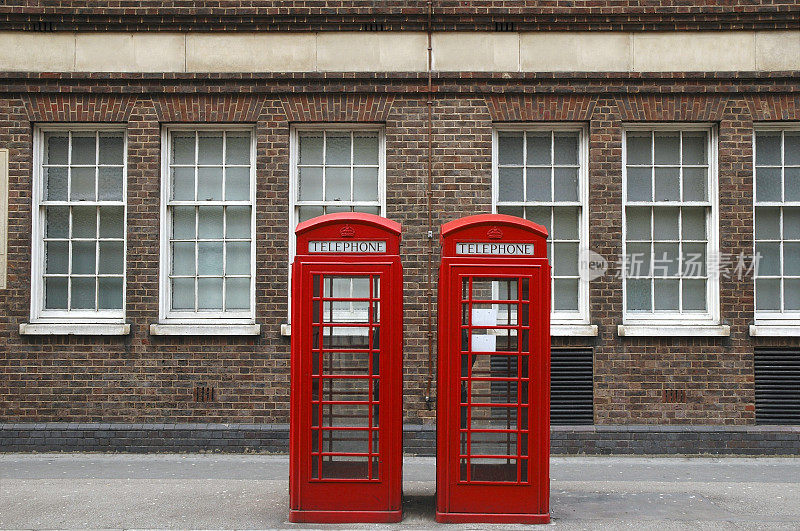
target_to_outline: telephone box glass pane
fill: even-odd
[[[525,277],[492,278],[464,276],[462,280],[461,326],[462,334],[461,379],[461,407],[460,482],[488,482],[527,483],[527,472],[521,469],[526,465],[529,419],[529,401],[530,379],[528,371],[529,361],[530,316],[529,279]]]
[[[312,462],[312,479],[378,479],[379,409],[380,350],[379,290],[380,276],[367,274],[359,275],[322,275],[313,275],[312,326]]]

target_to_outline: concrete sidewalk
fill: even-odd
[[[293,528],[312,527],[287,523],[288,491],[288,458],[284,456],[242,455],[192,455],[32,454],[0,454],[0,528]],[[552,459],[551,506],[554,526],[565,529],[629,528],[644,529],[800,529],[800,459],[748,458],[670,458],[580,457]],[[325,526],[352,528],[516,528],[520,526],[458,525],[439,525],[434,522],[434,459],[406,457],[404,467],[404,522],[389,526]]]

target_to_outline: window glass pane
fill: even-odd
[[[95,238],[97,235],[97,207],[77,206],[72,208],[72,238]]]
[[[679,240],[679,209],[676,207],[663,207],[653,209],[653,227],[655,240]]]
[[[551,239],[568,240],[579,240],[578,229],[578,207],[553,207],[553,229],[550,235]]]
[[[304,133],[299,136],[299,164],[304,165],[312,164],[319,165],[323,164],[323,135],[320,131],[319,133]]]
[[[46,133],[44,137],[45,148],[43,164],[52,164],[64,165],[68,164],[68,155],[69,139],[67,133]]]
[[[704,132],[683,132],[682,160],[683,164],[692,165],[702,165],[707,164],[707,134]]]
[[[72,246],[72,274],[95,274],[96,268],[96,241],[73,241]]]
[[[72,154],[71,165],[95,165],[97,158],[95,133],[72,133]]]
[[[378,168],[354,168],[353,197],[354,201],[378,201]]]
[[[780,285],[780,279],[756,279],[756,294],[755,299],[757,311],[780,311],[781,306]]]
[[[123,242],[99,242],[99,273],[104,274],[122,274],[124,270],[124,247]]]
[[[755,152],[757,165],[781,165],[781,136],[780,132],[758,132],[756,135],[756,141]]]
[[[525,200],[533,202],[540,201],[551,201],[551,168],[530,167],[526,169],[527,187]],[[517,169],[511,168],[501,168],[501,181],[499,190],[501,194],[505,193],[505,196],[501,195],[499,200],[518,201],[522,200],[521,189],[521,174],[516,174]],[[505,169],[508,173],[505,179],[512,184],[504,188],[502,174]],[[514,191],[513,184],[518,182],[520,194],[514,195],[511,193]]]
[[[651,168],[641,168],[627,167],[627,201],[652,201],[652,172]]]
[[[683,199],[686,201],[705,201],[707,197],[706,187],[708,174],[708,168],[697,168],[685,167],[683,170]]]
[[[45,279],[45,309],[67,309],[68,301],[68,279],[65,277],[50,277]]]
[[[223,246],[222,242],[198,242],[198,275],[222,275],[223,271]]]
[[[124,165],[124,139],[122,133],[101,133],[99,139],[99,164],[116,165]]]
[[[558,276],[578,276],[578,243],[562,243],[554,242],[553,247],[553,275]]]
[[[800,279],[788,278],[784,280],[784,311],[800,311]]]
[[[800,131],[786,131],[784,134],[784,164],[788,166],[791,165],[800,165]]]
[[[781,201],[781,168],[756,168],[756,201]]]
[[[51,241],[46,243],[45,250],[45,262],[46,266],[45,271],[48,274],[68,274],[69,244],[67,241]]]
[[[795,239],[800,240],[800,207],[783,207],[783,237],[790,240]],[[771,239],[777,239],[778,235],[777,230]],[[761,209],[761,208],[757,208],[757,218]]]
[[[59,206],[57,207],[46,207],[46,238],[69,238],[69,207],[65,206]]]
[[[83,277],[72,277],[71,282],[71,305],[72,309],[84,309],[95,310],[96,286],[96,281],[94,277],[87,278]]]
[[[578,201],[578,168],[555,168],[554,173],[554,200],[559,201]]]
[[[627,310],[632,312],[641,311],[651,311],[651,281],[648,279],[632,279],[628,278],[626,284]]]
[[[83,167],[73,167],[71,170],[71,184],[70,199],[73,201],[93,201],[96,199],[95,194],[96,169],[93,167],[89,168]]]
[[[706,219],[706,209],[703,207],[686,207],[681,209],[682,223],[682,236],[683,240],[703,240],[707,239],[705,217]]]
[[[554,311],[578,311],[578,279],[567,279],[557,278],[553,280],[554,300]]]
[[[522,201],[524,197],[523,194],[523,168],[500,168],[499,170],[498,197],[500,201]],[[549,197],[549,188],[547,194]]]
[[[172,175],[172,195],[174,200],[183,201],[193,201],[195,198],[195,167],[177,167],[171,169]]]
[[[250,134],[228,133],[226,136],[226,164],[231,165],[246,165],[250,164]]]
[[[784,182],[785,194],[784,199],[787,201],[800,201],[800,167],[786,167],[784,170]]]
[[[223,206],[213,207],[198,207],[198,236],[200,239],[219,238],[223,237]]]
[[[223,137],[221,133],[204,132],[200,132],[198,140],[198,164],[203,165],[222,165],[223,161]]]
[[[656,311],[664,311],[677,312],[679,309],[679,285],[680,281],[676,279],[654,279],[654,302]]]
[[[379,145],[377,133],[354,133],[354,144],[353,148],[354,154],[354,159],[353,163],[356,165],[378,165],[379,161]]]
[[[123,167],[103,167],[99,169],[98,181],[99,187],[99,200],[104,201],[123,201]]]
[[[195,226],[196,220],[196,216],[195,207],[187,206],[181,206],[179,207],[173,207],[172,210],[173,232],[172,237],[176,239],[194,239],[196,236]]]
[[[783,252],[783,274],[787,276],[800,276],[800,243],[796,242],[785,242]]]
[[[655,201],[676,201],[680,200],[679,176],[680,171],[679,168],[667,168],[657,167],[655,170]]]
[[[195,275],[195,243],[189,242],[174,242],[172,245],[172,274],[177,275]]]
[[[172,164],[195,164],[195,140],[196,142],[195,133],[176,133],[172,135]]]
[[[230,278],[226,280],[226,309],[231,310],[250,310],[250,278]]]
[[[326,159],[325,163],[328,165],[351,165],[351,146],[349,133],[327,133],[326,138]]]
[[[507,215],[519,217],[524,219],[524,207],[520,206],[505,206],[497,205],[497,213]]]
[[[250,242],[232,242],[226,244],[226,274],[231,275],[250,275],[250,270],[251,257],[250,250]]]
[[[674,276],[679,273],[680,259],[679,244],[675,243],[655,243],[653,247],[653,276]]]
[[[324,214],[322,206],[304,206],[298,208],[298,222],[302,222]]]
[[[222,290],[223,282],[222,278],[198,278],[198,308],[201,310],[222,310]]]
[[[706,279],[684,279],[682,282],[682,306],[684,311],[706,311]]]
[[[68,169],[65,167],[51,167],[44,169],[45,191],[45,199],[51,201],[67,201],[67,189]]]
[[[527,135],[527,165],[551,165],[551,133],[529,133]]]
[[[123,278],[99,278],[99,291],[98,295],[99,309],[122,309],[123,305]]]
[[[548,207],[526,207],[525,209],[526,219],[543,226],[547,229],[548,233],[551,233],[551,209]]]
[[[757,269],[758,276],[775,276],[780,275],[780,244],[768,242],[757,242],[755,247],[758,260]]]
[[[250,238],[251,233],[250,229],[251,219],[251,207],[247,206],[231,206],[226,208],[226,237],[241,239]]]
[[[683,245],[682,262],[682,275],[689,278],[706,276],[707,272],[706,267],[707,262],[706,249],[706,244],[700,243],[686,243]]]
[[[556,133],[554,136],[553,152],[555,165],[578,165],[578,135],[573,133],[567,134],[562,134]]]
[[[650,243],[630,243],[626,245],[627,257],[627,268],[626,275],[632,277],[645,277],[651,275],[651,247]]]
[[[212,200],[223,200],[222,189],[223,176],[222,168],[218,167],[200,167],[198,170],[198,187],[197,198],[199,201]]]
[[[322,181],[323,170],[319,167],[305,167],[299,169],[299,199],[302,201],[309,201],[314,200],[319,201],[323,199],[323,186]]]
[[[498,136],[498,153],[500,165],[523,165],[523,133],[500,133]]]
[[[652,164],[652,159],[651,152],[652,148],[651,141],[651,133],[635,132],[630,132],[625,136],[627,137],[626,150],[626,156],[627,164],[634,165],[647,165]]]
[[[756,239],[780,240],[780,207],[756,207],[755,212],[755,235]]]
[[[195,310],[195,282],[194,278],[176,278],[172,280],[172,308],[176,310]]]
[[[626,207],[626,240],[649,240],[651,237],[651,207]]]
[[[325,175],[325,201],[351,201],[351,196],[350,183],[351,173],[350,168],[335,168],[327,167]]]
[[[250,191],[249,187],[250,183],[250,168],[238,167],[228,167],[225,172],[225,199],[229,201],[245,201],[249,199]]]
[[[679,152],[680,148],[680,134],[677,132],[656,132],[654,142],[655,164],[678,164],[680,160]]]

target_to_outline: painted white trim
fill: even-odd
[[[749,327],[749,335],[755,337],[800,337],[800,324],[794,323],[796,324],[789,324],[791,323],[773,325],[763,324],[751,324]]]
[[[730,325],[675,325],[671,326],[665,325],[626,324],[617,326],[617,334],[622,337],[726,337],[730,336]]]
[[[576,206],[580,207],[579,246],[579,258],[590,246],[589,236],[588,167],[588,125],[582,122],[553,123],[545,122],[528,122],[516,124],[498,124],[493,128],[492,137],[492,213],[497,213],[499,194],[499,147],[498,134],[502,132],[575,132],[579,133],[578,146],[578,201],[574,203],[568,202],[520,202],[518,206]],[[590,324],[589,280],[578,265],[580,277],[579,282],[578,312],[551,312],[551,324],[569,326],[586,325]],[[503,206],[512,206],[507,201]]]
[[[128,217],[128,134],[125,125],[104,123],[71,123],[67,124],[55,123],[43,123],[35,126],[33,133],[32,203],[31,263],[31,300],[30,319],[31,323],[121,323],[125,319],[127,299]],[[78,310],[44,310],[44,286],[43,273],[45,264],[44,249],[45,219],[42,214],[43,182],[42,163],[44,151],[44,134],[52,132],[78,132],[80,131],[119,132],[123,134],[123,175],[122,204],[124,213],[123,250],[123,306],[121,310],[100,310],[96,311]],[[93,205],[102,204],[102,201],[93,201]],[[119,205],[120,201],[113,201],[112,205]]]
[[[157,336],[256,336],[261,334],[261,324],[176,324],[154,323],[149,326],[150,335]]]
[[[19,330],[20,335],[60,335],[83,336],[121,336],[130,334],[131,325],[126,323],[109,324],[95,323],[20,323]]]
[[[623,323],[627,325],[648,326],[659,323],[666,325],[667,330],[685,327],[705,327],[718,324],[720,320],[719,305],[719,275],[711,272],[708,263],[719,251],[718,130],[715,124],[701,123],[673,123],[638,122],[623,124],[622,151],[622,257],[626,256],[627,238],[626,216],[627,198],[627,133],[633,131],[708,131],[708,169],[709,173],[708,194],[708,202],[685,202],[681,201],[659,202],[659,206],[690,206],[695,205],[710,206],[711,211],[707,226],[707,292],[706,296],[707,312],[668,313],[664,312],[636,313],[628,313],[627,308],[626,277],[624,267],[621,275],[622,287]],[[655,206],[656,201],[633,202],[629,205]]]
[[[291,323],[291,289],[292,277],[291,268],[296,252],[296,242],[295,229],[299,222],[296,210],[298,189],[299,134],[308,131],[375,131],[378,135],[378,147],[379,151],[378,166],[378,200],[381,216],[386,217],[386,147],[385,128],[384,124],[375,123],[341,122],[327,122],[325,123],[309,123],[295,124],[290,127],[289,192],[289,210],[288,214],[289,226],[288,230],[289,250],[287,273],[287,323]],[[328,205],[333,206],[332,202],[320,201],[316,203],[322,206]],[[291,335],[283,334],[283,327],[280,335]]]
[[[551,324],[550,330],[551,330],[550,337],[594,337],[598,335],[598,326],[591,324],[584,325],[578,324]],[[283,323],[280,327],[280,335],[286,337],[291,336],[291,324],[287,323]]]
[[[9,150],[4,148],[0,150],[0,289],[6,289],[7,285],[7,252],[8,230],[8,207],[9,185]]]
[[[160,211],[159,322],[178,324],[252,324],[255,320],[255,311],[256,247],[257,243],[256,224],[256,141],[257,133],[254,125],[233,123],[205,123],[201,124],[171,124],[163,126],[161,134],[161,192]],[[250,201],[240,201],[235,203],[251,205],[251,244],[250,311],[191,312],[177,312],[171,310],[170,270],[171,266],[170,231],[171,231],[168,204],[170,200],[170,161],[172,133],[178,131],[223,131],[227,132],[242,131],[249,132],[251,136],[250,157]],[[228,201],[216,201],[208,204],[225,205]]]

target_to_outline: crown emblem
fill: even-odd
[[[503,232],[497,227],[492,227],[487,233],[487,237],[491,239],[501,239],[503,236]]]
[[[346,225],[341,228],[340,232],[340,236],[344,238],[351,238],[355,236],[355,231],[350,225]]]

